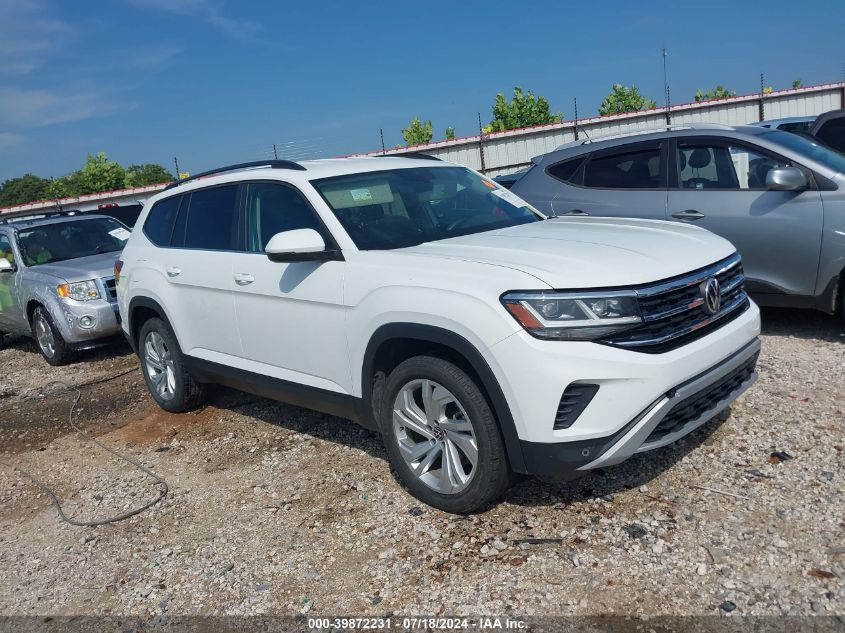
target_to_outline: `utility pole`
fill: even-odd
[[[668,81],[667,66],[667,62],[668,52],[665,46],[662,50],[663,68],[664,95],[665,99],[665,108],[666,106],[665,115],[667,125],[671,125],[671,114],[670,110],[671,106]]]
[[[277,148],[275,143],[273,143],[273,151],[275,160],[278,160]]]
[[[760,88],[759,111],[759,121],[765,121],[764,94],[764,75],[761,71],[760,76]]]
[[[479,148],[481,169],[480,170],[481,173],[485,173],[485,159],[483,143],[484,137],[483,129],[481,121],[480,112],[478,112],[479,141]]]
[[[383,128],[380,128],[380,134],[382,150],[382,154],[384,155],[386,154],[386,150],[384,141]]]
[[[174,158],[174,163],[176,171],[176,178],[177,182],[181,180],[180,174],[181,174],[177,158],[175,156]]]
[[[578,124],[578,116],[577,97],[573,97],[574,107],[574,139],[577,140],[579,139]]]

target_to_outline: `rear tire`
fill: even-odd
[[[414,496],[429,505],[451,513],[465,514],[484,509],[500,497],[511,484],[511,473],[498,424],[483,393],[470,376],[454,364],[436,357],[419,356],[406,360],[395,368],[387,379],[379,409],[386,447],[390,460],[400,480]]]
[[[206,397],[206,386],[195,381],[185,366],[183,353],[170,326],[160,318],[151,318],[143,324],[138,339],[138,352],[145,381],[152,397],[161,408],[170,412],[179,413],[194,409],[204,404]]]
[[[74,350],[68,345],[55,325],[49,313],[45,307],[38,305],[34,310],[31,322],[31,331],[39,351],[47,362],[53,366],[60,366],[65,365],[72,361],[75,356]]]

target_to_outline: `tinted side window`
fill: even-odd
[[[578,169],[584,161],[584,157],[579,157],[567,160],[548,167],[547,171],[550,175],[562,181],[577,184],[580,179],[577,176]]]
[[[829,146],[842,152],[845,152],[845,117],[839,117],[831,120],[823,124],[816,133],[816,137]]]
[[[160,246],[169,246],[174,223],[179,207],[181,196],[173,196],[155,204],[148,215],[143,228],[143,231],[153,244]]]
[[[191,193],[187,210],[184,244],[186,248],[210,250],[237,250],[237,197],[238,185],[228,185],[195,191]]]
[[[687,142],[681,141],[678,145],[678,164],[680,172],[680,187],[686,189],[766,189],[766,174],[773,168],[784,165],[784,162],[741,145],[700,142]]]
[[[14,254],[10,238],[5,234],[0,233],[0,258],[5,258],[11,265],[16,265]],[[0,302],[0,310],[3,306]]]
[[[325,238],[323,227],[313,211],[298,191],[288,186],[271,183],[253,183],[248,186],[247,199],[247,229],[248,251],[253,252],[263,252],[270,239],[278,232],[307,228],[316,230]]]
[[[659,146],[591,157],[586,165],[584,173],[584,187],[601,188],[648,189],[661,187],[660,162],[661,150]]]

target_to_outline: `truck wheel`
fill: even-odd
[[[47,309],[39,304],[34,310],[31,323],[31,330],[37,346],[41,354],[50,365],[55,366],[65,365],[72,361],[75,355],[73,350],[66,342],[56,327]]]
[[[184,412],[199,407],[205,402],[206,396],[205,385],[196,382],[185,367],[183,354],[169,325],[159,318],[151,318],[145,322],[140,331],[138,350],[144,378],[150,393],[156,402],[162,409],[176,413]]]
[[[483,509],[501,496],[511,484],[511,473],[498,425],[486,399],[472,378],[457,366],[440,358],[420,356],[405,360],[392,371],[382,392],[381,423],[390,460],[401,481],[415,497],[432,506],[448,512],[463,514]]]

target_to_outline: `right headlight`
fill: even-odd
[[[636,294],[632,291],[574,292],[536,291],[507,293],[501,297],[501,302],[514,318],[529,332],[538,338],[564,340],[593,340],[642,324],[642,319]]]

